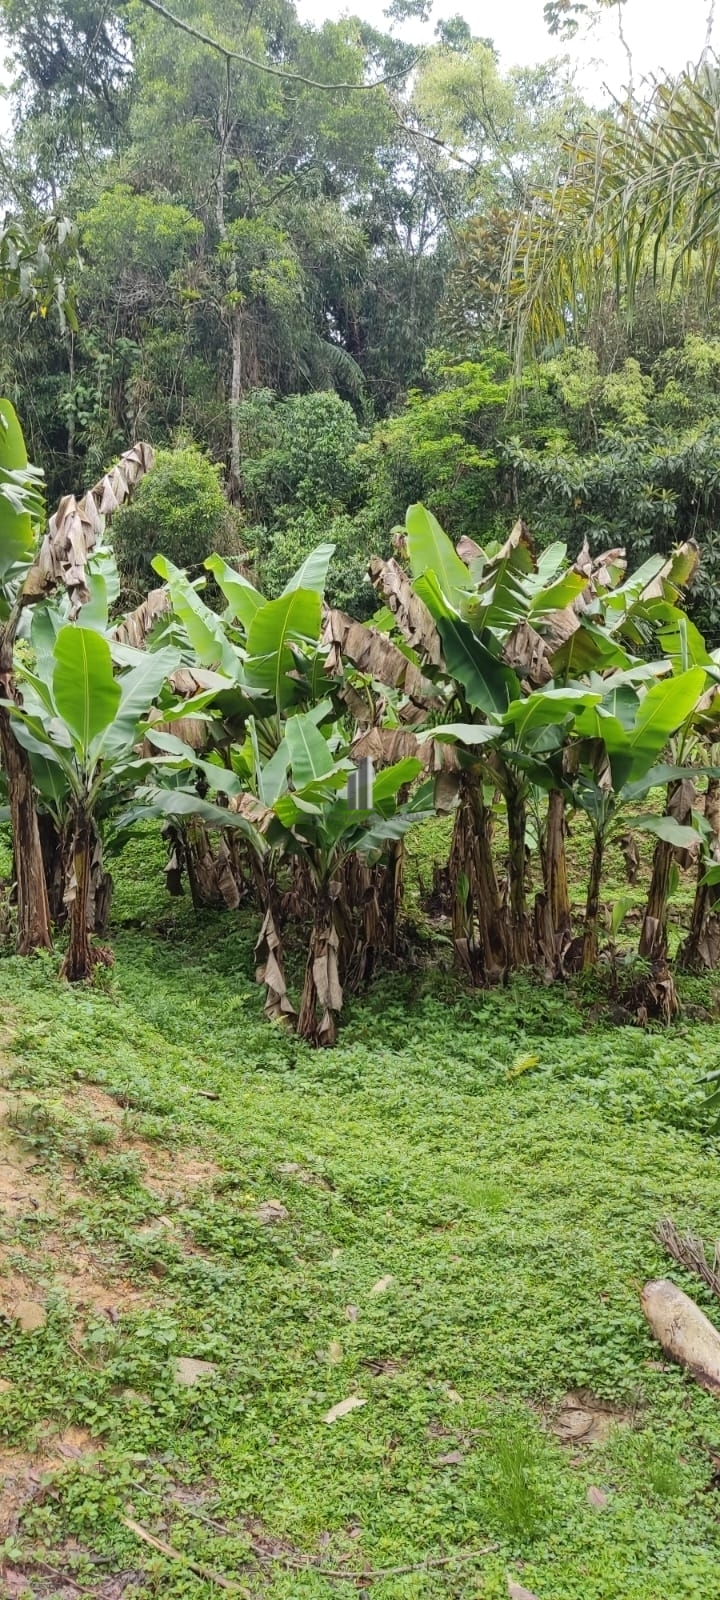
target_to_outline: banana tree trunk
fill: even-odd
[[[342,1007],[343,995],[339,967],[340,938],[335,923],[332,885],[326,885],[319,891],[311,936],[297,1026],[298,1036],[320,1047],[331,1047],[336,1043],[338,1017]]]
[[[484,804],[481,783],[474,778],[468,789],[467,799],[472,827],[472,856],[474,879],[474,897],[483,975],[486,982],[494,984],[502,980],[506,974],[508,963],[508,945],[505,918],[492,849],[492,810]]]
[[[543,893],[536,896],[535,919],[535,940],[538,953],[543,955],[547,975],[551,978],[563,972],[563,961],[571,942],[572,933],[565,840],[566,840],[565,800],[562,791],[554,790],[549,793],[544,843],[542,849]]]
[[[14,872],[17,889],[17,908],[18,924],[17,947],[19,955],[28,955],[37,949],[52,949],[50,913],[29,754],[18,743],[13,730],[9,712],[0,705],[0,746],[8,786],[13,842]]]
[[[484,804],[481,782],[477,773],[465,772],[461,779],[448,868],[452,905],[453,937],[457,954],[474,983],[496,983],[502,980],[507,970],[508,954],[506,922],[492,854],[492,811]]]
[[[47,813],[40,813],[38,818],[48,896],[53,926],[58,927],[66,924],[76,892],[74,837],[72,825],[63,831],[59,829],[54,818]],[[114,887],[113,877],[105,868],[102,839],[95,821],[91,818],[89,822],[89,875],[86,912],[88,932],[103,935],[107,930]]]
[[[695,972],[714,969],[720,960],[720,884],[706,885],[702,881],[710,865],[720,864],[720,776],[709,778],[705,800],[705,819],[712,835],[708,854],[698,860],[698,878],[688,936],[678,954],[678,965],[681,970]]]
[[[671,877],[675,854],[673,845],[658,838],[654,850],[651,882],[642,923],[639,948],[640,956],[653,961],[666,961],[668,947],[667,924]],[[683,826],[690,824],[692,808],[697,798],[694,786],[688,779],[669,784],[665,813]]]
[[[571,936],[571,916],[568,881],[566,846],[567,831],[564,796],[560,790],[552,790],[548,802],[545,869],[546,875],[546,888],[556,941]]]
[[[43,811],[38,813],[38,826],[50,914],[53,926],[57,928],[67,921],[67,908],[64,898],[66,885],[67,843],[53,816],[47,812]]]
[[[593,970],[597,962],[599,941],[599,919],[600,895],[605,843],[605,830],[597,830],[594,835],[594,839],[587,893],[582,958],[582,971]]]
[[[531,937],[526,898],[526,828],[527,820],[525,796],[522,787],[511,778],[506,780],[505,788],[508,834],[509,908],[509,940],[513,970],[520,970],[531,963]]]
[[[264,985],[266,990],[265,1013],[269,1019],[294,1026],[298,1017],[288,991],[284,966],[284,953],[281,930],[280,898],[273,875],[253,854],[251,864],[258,902],[263,912],[263,919],[255,948],[256,965],[256,981]]]
[[[62,975],[72,983],[91,979],[95,962],[88,935],[88,909],[93,841],[93,830],[90,818],[84,806],[79,804],[75,813],[72,846],[74,889],[69,908],[69,944],[62,968]]]

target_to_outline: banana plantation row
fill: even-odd
[[[41,477],[28,463],[21,430],[10,402],[0,401],[0,743],[12,832],[19,953],[51,947],[53,926],[69,925],[63,972],[72,981],[87,979],[104,951],[89,938],[106,928],[112,889],[103,851],[141,819],[160,818],[168,843],[167,887],[177,893],[186,874],[195,904],[256,904],[262,920],[256,955],[268,1013],[319,1045],[333,1044],[344,991],[366,981],[378,953],[396,952],[405,832],[420,820],[442,812],[454,817],[447,876],[456,957],[474,983],[492,983],[533,964],[554,979],[597,963],[605,846],[629,806],[634,826],[655,835],[652,878],[640,934],[648,1008],[669,1019],[678,1005],[668,962],[667,917],[678,852],[694,850],[699,874],[690,930],[677,959],[690,970],[714,966],[720,952],[720,653],[710,651],[682,605],[699,563],[694,544],[651,559],[630,575],[620,548],[568,562],[564,545],[536,554],[521,520],[500,549],[484,550],[466,538],[456,549],[424,506],[411,506],[396,558],[369,565],[380,608],[371,627],[327,607],[322,599],[333,546],[323,544],[307,558],[279,598],[267,600],[244,575],[210,553],[207,580],[193,581],[159,554],[153,564],[162,583],[133,614],[116,621],[119,582],[106,527],[153,461],[150,447],[137,444],[80,502],[66,496],[45,528]],[[566,860],[566,817],[584,812],[592,841],[583,927],[572,928]],[[304,985],[296,1007],[286,982],[283,939],[289,920],[308,932]],[[359,810],[348,779],[366,755],[376,769],[371,799]],[[538,845],[542,889],[531,896],[526,872],[529,835]],[[664,814],[641,814],[645,796],[661,785],[667,794]],[[502,875],[492,841],[500,809],[507,827]]]

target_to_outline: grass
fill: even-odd
[[[545,1600],[707,1600],[716,1593],[720,1545],[716,1475],[720,1428],[718,1403],[661,1360],[638,1309],[641,1283],[670,1270],[651,1234],[661,1214],[712,1238],[717,1231],[718,1146],[704,1102],[703,1076],[718,1065],[715,1023],[683,1022],[668,1032],[608,1026],[596,995],[522,982],[492,994],[468,993],[442,964],[424,960],[408,975],[386,974],[350,1008],[335,1053],[314,1053],[264,1022],[252,971],[253,925],[233,915],[194,917],[187,903],[165,899],[157,840],[141,832],[121,863],[113,932],[116,967],[93,988],[69,989],[57,981],[55,960],[2,961],[5,1121],[40,1198],[4,1215],[0,1247],[6,1266],[48,1310],[45,1327],[29,1335],[0,1318],[0,1459],[51,1464],[41,1491],[27,1495],[5,1539],[6,1571],[34,1597],[82,1594],[208,1600],[222,1591],[187,1563],[236,1579],[253,1598],[315,1600],[367,1592],[375,1600],[506,1598],[508,1577]],[[610,1408],[614,1425],[592,1446],[561,1444],[551,1425],[564,1397],[582,1391]],[[418,1567],[362,1586],[303,1568],[306,1562],[332,1571]],[[216,1369],[191,1388],[175,1382],[176,1357],[201,1358]],[[176,1561],[137,1541],[126,1516],[181,1553]],[[323,1416],[349,1395],[365,1403],[330,1426]],[[441,1567],[422,1563],[491,1546],[484,1555]],[[79,1293],[80,1266],[111,1307]],[[69,1428],[83,1441],[73,1457],[55,1455]],[[436,842],[425,834],[415,854],[418,873]],[[285,1209],[269,1224],[257,1212],[270,1199]],[[712,1298],[672,1270],[713,1316]]]

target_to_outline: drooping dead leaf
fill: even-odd
[[[347,1305],[345,1308],[345,1315],[348,1321],[352,1323],[357,1323],[359,1316],[359,1311],[357,1306],[353,1305]]]
[[[265,1014],[272,1020],[294,1022],[297,1014],[289,995],[285,978],[282,940],[276,926],[271,909],[267,909],[255,947],[255,956],[258,963],[256,970],[256,981],[266,986]]]
[[[356,668],[387,687],[398,689],[411,698],[424,700],[429,686],[425,683],[418,667],[380,630],[355,621],[343,611],[325,608],[321,644],[328,651],[324,668],[329,674],[338,675],[342,673],[343,661],[347,660]]]
[[[344,1352],[342,1344],[337,1340],[331,1340],[328,1346],[327,1355],[327,1359],[331,1365],[339,1365],[344,1358]]]
[[[483,555],[482,549],[473,539],[464,534],[457,543],[456,548],[457,553],[462,561],[467,565],[472,561]]]
[[[242,794],[230,797],[228,804],[228,810],[242,816],[261,832],[265,833],[274,815],[271,809],[267,807],[255,796],[249,792],[243,792]]]
[[[373,727],[359,732],[352,742],[350,753],[354,761],[369,755],[377,769],[410,757],[422,761],[425,772],[442,772],[455,773],[460,765],[453,745],[431,739],[419,740],[410,729]]]
[[[351,1395],[331,1408],[324,1416],[322,1420],[327,1424],[331,1424],[343,1418],[355,1410],[365,1406],[368,1401],[356,1395]]]
[[[516,670],[534,687],[541,687],[551,680],[553,674],[548,659],[548,644],[538,631],[525,621],[520,621],[508,637],[503,648],[503,659],[506,664]]]
[[[117,509],[128,501],[136,485],[152,466],[154,455],[150,445],[140,442],[122,455],[119,460],[78,502],[73,495],[64,496],[50,520],[40,550],[23,586],[23,603],[32,604],[45,597],[57,587],[64,587],[70,598],[70,613],[73,620],[89,596],[86,573],[87,563],[107,523]]]
[[[121,622],[112,631],[111,637],[116,641],[138,649],[144,649],[149,635],[157,620],[170,612],[171,606],[169,592],[164,586],[149,592],[146,599],[133,611],[125,615]]]
[[[442,659],[441,641],[433,619],[423,602],[414,594],[408,575],[394,558],[384,562],[380,557],[372,557],[368,568],[370,579],[377,592],[381,594],[396,618],[400,630],[407,641],[430,665],[438,666]]]

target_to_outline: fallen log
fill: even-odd
[[[715,1394],[720,1394],[720,1333],[695,1303],[670,1280],[654,1280],[645,1285],[641,1293],[641,1306],[652,1332],[666,1354],[685,1368],[702,1387]]]

